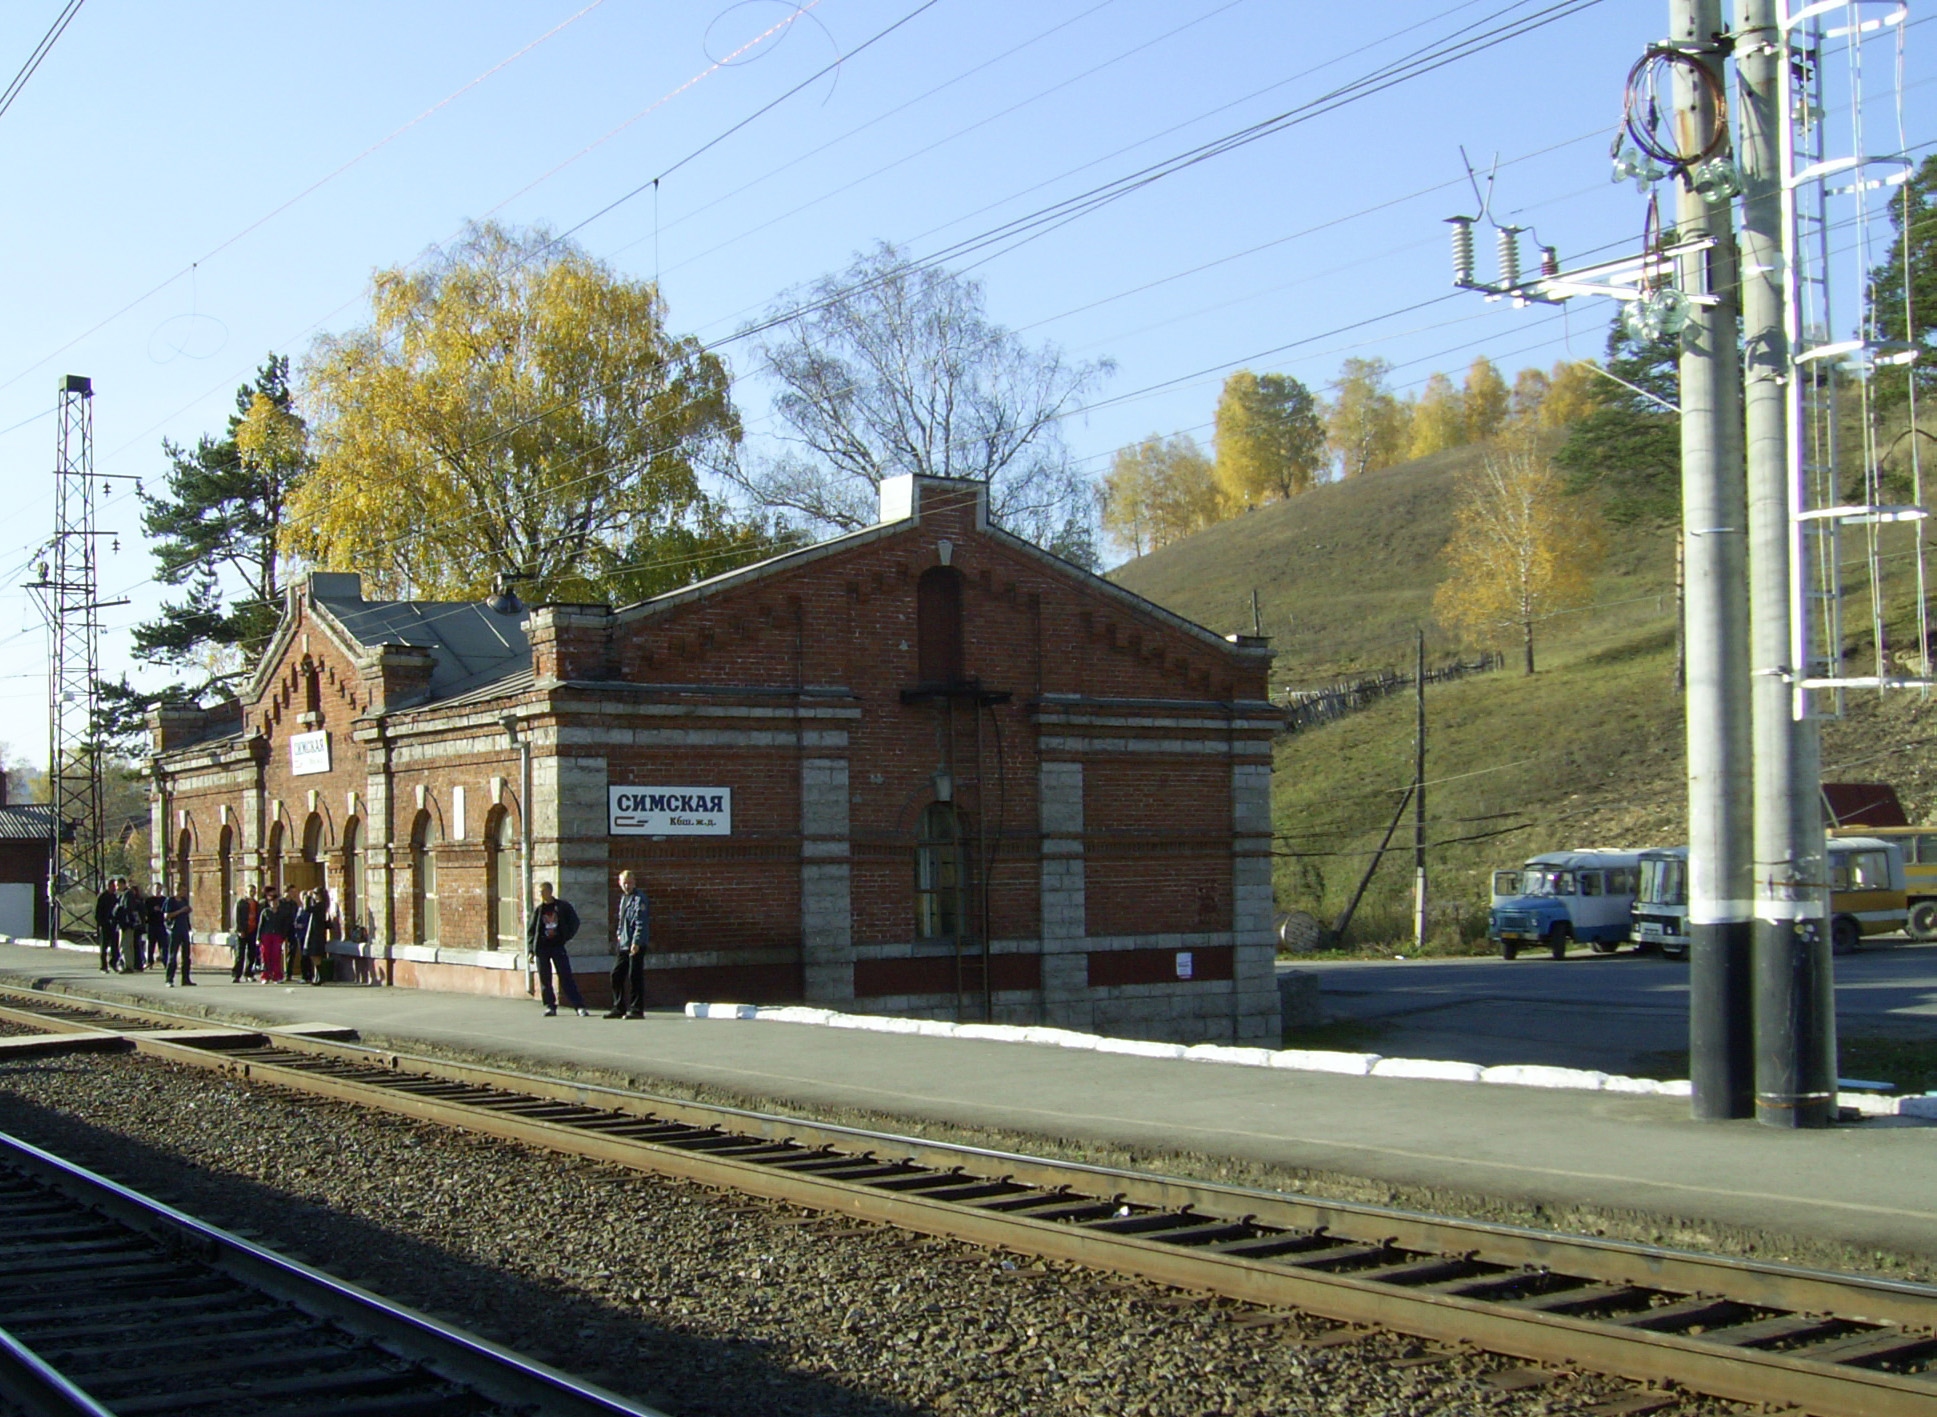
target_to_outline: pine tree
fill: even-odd
[[[141,494],[143,525],[156,558],[159,581],[188,588],[183,602],[163,604],[159,617],[134,629],[136,657],[160,666],[203,671],[210,680],[247,667],[273,631],[280,614],[282,594],[277,547],[285,498],[310,469],[304,424],[293,408],[287,357],[271,354],[252,383],[237,390],[236,409],[222,438],[203,436],[192,450],[165,441],[170,466],[163,495]]]
[[[1937,154],[1926,157],[1889,207],[1896,235],[1882,263],[1871,272],[1868,298],[1873,326],[1884,339],[1905,343],[1918,351],[1921,358],[1906,368],[1915,375],[1919,395],[1924,398],[1937,383],[1937,360],[1933,360],[1933,334],[1937,334]],[[1904,365],[1889,365],[1879,370],[1875,383],[1877,399],[1887,405],[1905,401],[1909,382]]]
[[[133,628],[135,657],[184,676],[154,691],[134,687],[126,677],[101,683],[96,735],[113,751],[137,752],[149,710],[164,704],[194,704],[247,670],[272,635],[281,611],[282,591],[276,547],[285,497],[310,469],[304,424],[294,411],[287,357],[270,353],[252,382],[237,389],[236,408],[222,437],[203,436],[192,450],[166,440],[162,448],[170,463],[161,495],[141,491],[143,527],[155,557],[159,582],[185,588],[183,600],[163,603],[158,617]]]
[[[1645,345],[1636,344],[1617,320],[1609,335],[1607,369],[1616,379],[1596,375],[1599,406],[1573,422],[1553,461],[1568,477],[1569,492],[1599,491],[1606,517],[1614,523],[1673,520],[1680,508],[1680,464],[1679,417],[1673,410],[1679,392],[1678,343],[1674,336]]]

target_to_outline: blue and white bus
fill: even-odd
[[[1598,953],[1612,952],[1629,938],[1631,906],[1636,892],[1640,852],[1632,850],[1584,849],[1542,854],[1528,859],[1519,869],[1494,872],[1489,934],[1507,960],[1514,959],[1522,948],[1545,947],[1554,959],[1563,958],[1572,942],[1587,943]]]
[[[1631,938],[1639,950],[1657,949],[1666,958],[1684,958],[1690,949],[1687,919],[1688,847],[1680,846],[1643,851],[1639,865],[1640,880],[1632,911]]]

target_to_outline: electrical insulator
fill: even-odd
[[[1509,290],[1516,288],[1520,283],[1519,257],[1517,239],[1521,229],[1513,227],[1500,227],[1497,234],[1497,244],[1500,285]]]
[[[1452,228],[1452,242],[1454,277],[1453,284],[1457,287],[1468,288],[1474,285],[1474,244],[1472,230],[1473,219],[1461,216],[1445,219]]]
[[[1557,249],[1551,246],[1541,246],[1540,274],[1544,277],[1556,277],[1560,272]]]

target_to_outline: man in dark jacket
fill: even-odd
[[[649,943],[649,912],[647,896],[629,869],[618,876],[620,898],[615,945],[615,962],[611,977],[612,1007],[606,1016],[610,1018],[643,1018],[644,955]]]
[[[323,975],[327,956],[329,901],[327,890],[320,887],[304,896],[308,913],[298,933],[302,957],[302,976],[306,984],[321,986],[324,981]]]
[[[143,940],[147,922],[147,903],[139,888],[132,882],[124,881],[124,888],[118,896],[114,916],[120,939],[120,969],[125,973],[139,972],[143,966]]]
[[[110,878],[97,898],[95,909],[99,946],[101,972],[121,969],[118,926],[115,920],[121,884],[119,878]]]
[[[246,978],[254,980],[260,967],[257,953],[257,936],[259,924],[259,913],[257,903],[246,887],[235,905],[233,920],[236,945],[232,976],[232,982],[241,982]]]
[[[162,946],[166,969],[166,985],[174,987],[178,963],[183,987],[194,987],[191,975],[192,935],[191,924],[191,902],[182,887],[178,886],[164,898],[163,909],[164,932],[162,936]]]
[[[560,987],[568,1002],[581,1017],[588,1015],[576,982],[572,961],[566,947],[579,929],[579,916],[569,902],[555,896],[553,883],[547,881],[538,883],[538,901],[528,927],[528,945],[536,961],[545,1016],[555,1016],[557,1011],[552,970],[557,969]]]

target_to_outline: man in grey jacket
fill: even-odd
[[[607,1018],[643,1018],[644,954],[650,941],[648,898],[629,869],[618,876],[620,897],[615,945],[615,962],[611,977],[612,1006]]]

